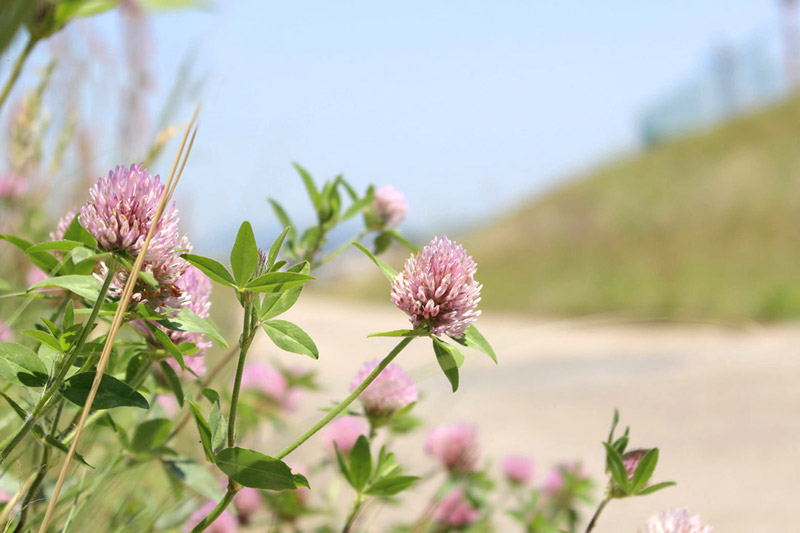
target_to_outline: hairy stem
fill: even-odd
[[[353,506],[349,514],[345,524],[342,530],[342,533],[350,533],[353,526],[360,510],[365,502],[361,494],[357,494],[355,498]]]
[[[4,463],[10,453],[24,438],[50,406],[49,404],[54,395],[58,392],[68,372],[84,345],[93,327],[106,296],[115,273],[112,269],[108,272],[89,317],[82,330],[81,335],[70,354],[63,361],[56,375],[48,385],[46,390],[17,432],[4,443],[0,455],[0,464]]]
[[[610,500],[607,496],[599,505],[597,509],[591,519],[588,525],[585,533],[590,533],[595,527],[601,513]]]
[[[376,367],[352,393],[324,416],[321,420],[278,454],[274,457],[280,460],[288,455],[305,442],[347,408],[377,377],[411,341],[413,337],[405,337],[394,348]]]

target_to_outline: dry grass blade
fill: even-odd
[[[122,324],[127,306],[129,302],[148,247],[165,208],[171,197],[176,187],[192,146],[197,129],[195,127],[188,150],[184,153],[184,147],[196,120],[199,109],[198,105],[186,130],[151,225],[142,248],[132,267],[118,304],[97,368],[95,377],[75,431],[73,440],[63,464],[54,490],[49,502],[47,510],[39,530],[40,533],[46,532],[64,482],[98,389],[114,343],[116,335]],[[180,171],[176,176],[176,170],[183,154],[184,156]]]

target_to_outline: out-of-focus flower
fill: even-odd
[[[474,278],[477,267],[472,258],[467,255],[463,247],[444,236],[440,239],[435,238],[419,252],[408,259],[403,270],[397,274],[392,284],[392,300],[398,307],[409,315],[411,323],[416,327],[428,329],[433,333],[461,337],[470,324],[481,314],[477,307],[480,300],[480,292],[482,287]]]
[[[713,533],[713,527],[709,525],[702,525],[700,517],[692,513],[686,508],[671,509],[650,518],[646,525],[646,533]]]
[[[1,489],[0,490],[0,502],[6,502],[10,500],[11,499],[11,495]]]
[[[238,522],[234,516],[226,509],[205,531],[212,533],[235,533],[238,529]],[[207,516],[216,506],[216,502],[208,501],[192,513],[184,526],[184,531],[189,532]]]
[[[54,231],[49,234],[51,241],[56,241],[63,240],[67,230],[74,219],[78,211],[78,208],[73,208],[60,218]]]
[[[522,456],[506,456],[501,463],[501,468],[505,477],[512,483],[524,484],[529,482],[534,477],[534,466],[531,460]]]
[[[241,383],[241,387],[246,390],[253,390],[261,393],[274,402],[280,404],[283,402],[289,389],[286,377],[278,370],[264,363],[250,363],[245,366],[242,377]]]
[[[366,413],[373,423],[386,420],[396,412],[416,401],[418,396],[416,386],[406,372],[396,364],[389,364],[365,390],[359,395],[359,399],[364,407]],[[363,364],[351,382],[351,391],[356,389],[364,380],[379,364],[379,360],[376,359]]]
[[[567,461],[554,467],[545,477],[542,483],[542,491],[549,495],[553,495],[561,491],[566,485],[566,474],[570,474],[579,480],[583,478],[580,465],[574,461]]]
[[[202,377],[206,371],[205,356],[183,356],[184,365],[186,370],[181,369],[179,364],[175,359],[171,358],[166,360],[169,365],[175,370],[178,375],[187,379],[194,379],[195,376]]]
[[[327,446],[333,451],[335,444],[339,451],[343,453],[350,453],[360,435],[367,435],[367,429],[363,421],[360,417],[352,416],[345,416],[339,418],[328,424],[324,436],[324,440]]]
[[[404,194],[391,185],[386,185],[375,189],[375,200],[373,208],[376,216],[383,227],[394,227],[398,225],[402,222],[406,215],[408,207]]]
[[[477,431],[475,427],[464,423],[458,423],[448,426],[440,426],[431,431],[426,442],[426,449],[428,453],[439,461],[449,471],[459,473],[468,473],[476,470],[479,453],[477,439]]]
[[[175,416],[180,409],[180,405],[178,403],[176,399],[173,395],[163,394],[157,395],[157,401],[167,415],[171,418]]]
[[[96,238],[98,243],[104,250],[123,252],[133,256],[138,255],[142,248],[148,232],[153,221],[164,186],[158,176],[153,177],[139,164],[128,167],[118,166],[105,177],[101,177],[89,192],[89,200],[80,208],[80,224]],[[152,262],[162,262],[168,260],[178,245],[179,240],[178,225],[178,214],[174,202],[166,207],[146,252],[145,259]]]
[[[450,527],[462,527],[476,522],[480,517],[480,511],[472,506],[466,499],[462,489],[455,489],[438,504],[433,513],[434,519],[441,524]]]
[[[24,195],[27,189],[25,181],[19,177],[13,174],[6,174],[0,173],[0,199],[3,199],[11,201],[17,200]]]
[[[6,323],[0,320],[0,341],[6,342],[10,342],[13,338],[13,332],[10,327],[8,327]]]
[[[301,400],[303,393],[301,389],[297,387],[293,387],[288,390],[281,403],[281,407],[287,411],[293,411],[297,409]]]
[[[38,267],[32,265],[28,270],[26,277],[26,282],[28,286],[33,285],[48,278],[47,274],[42,270]]]
[[[622,457],[623,463],[629,479],[631,479],[641,461],[649,450],[645,449],[637,449],[626,452]]]
[[[249,524],[253,515],[259,511],[263,506],[263,501],[259,490],[248,487],[242,487],[240,491],[235,496],[233,502],[238,514],[239,522],[244,525]]]

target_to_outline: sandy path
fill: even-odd
[[[800,328],[779,327],[738,330],[713,327],[608,325],[576,322],[546,322],[487,314],[478,321],[483,334],[493,343],[501,362],[497,367],[484,355],[470,351],[462,371],[460,390],[454,395],[436,366],[427,341],[416,341],[398,360],[417,380],[425,396],[417,411],[431,425],[462,419],[479,425],[484,454],[497,460],[505,453],[526,453],[536,460],[539,480],[558,459],[580,458],[593,478],[601,480],[604,456],[600,442],[605,437],[614,406],[620,408],[623,422],[632,425],[632,445],[661,447],[661,459],[656,478],[679,481],[679,486],[648,497],[614,502],[606,510],[597,531],[608,533],[638,531],[649,516],[670,506],[688,506],[721,532],[784,532],[796,530],[800,472],[800,359],[796,354],[800,341]],[[406,327],[405,317],[390,304],[376,306],[305,296],[289,316],[310,333],[321,349],[319,362],[278,352],[262,335],[254,349],[256,357],[276,358],[285,363],[299,362],[320,372],[328,391],[308,396],[288,432],[260,444],[272,449],[288,441],[319,414],[313,409],[343,396],[350,379],[362,361],[385,354],[393,344],[393,339],[365,339],[368,333]],[[399,455],[419,473],[433,466],[422,450],[423,432],[397,441]],[[321,444],[318,439],[291,459],[301,460],[319,452]],[[381,520],[398,516],[397,510],[387,510],[367,529],[379,532]]]

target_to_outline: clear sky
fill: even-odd
[[[310,215],[290,162],[299,161],[316,177],[329,177],[341,172],[356,185],[391,183],[405,191],[411,205],[406,229],[431,234],[492,216],[598,161],[637,147],[636,118],[647,104],[696,70],[713,46],[726,41],[737,43],[757,31],[778,27],[778,0],[678,0],[671,2],[644,2],[640,0],[476,1],[326,1],[288,2],[216,0],[213,10],[156,16],[152,23],[156,101],[169,89],[176,68],[189,49],[197,54],[196,70],[206,74],[200,133],[178,197],[193,204],[187,210],[195,241],[217,242],[232,235],[244,217],[264,232],[276,226],[264,198],[273,195],[307,222]],[[110,16],[99,20],[111,33],[119,31],[119,22]],[[157,170],[166,175],[170,157],[165,157]]]

